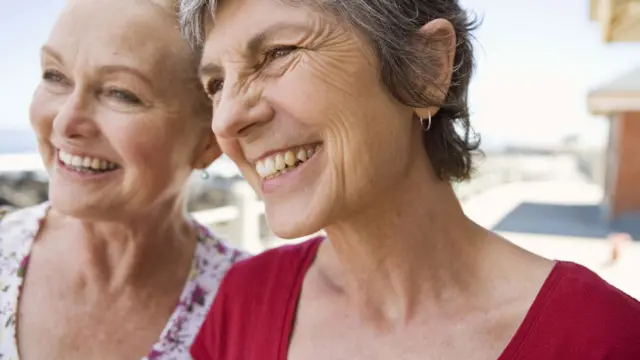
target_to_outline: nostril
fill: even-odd
[[[241,128],[238,132],[239,135],[246,136],[256,124],[257,123],[252,123],[250,124],[249,124],[243,128]]]
[[[214,123],[212,127],[212,131],[217,137],[229,139],[248,136],[247,135],[251,132],[251,128],[256,124],[250,123],[243,126],[233,126],[233,124],[216,126]]]
[[[59,114],[54,120],[53,127],[54,131],[59,135],[65,138],[71,139],[86,138],[91,138],[97,136],[100,132],[100,131],[96,123],[90,118],[81,114]]]
[[[248,136],[255,128],[272,119],[274,111],[266,100],[259,96],[255,101],[246,102],[248,94],[228,91],[224,91],[219,103],[213,111],[212,128],[213,132],[218,136],[224,138],[235,138]],[[246,89],[254,94],[256,90]]]

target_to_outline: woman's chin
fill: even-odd
[[[267,222],[271,231],[278,237],[282,239],[295,239],[315,234],[323,229],[322,221],[319,221],[320,216],[309,216],[308,210],[301,212],[297,212],[289,210],[280,212],[276,211],[270,211],[267,207],[266,216]]]
[[[68,194],[62,194],[59,192],[51,191],[49,194],[49,200],[51,208],[60,214],[80,219],[84,219],[91,220],[107,218],[109,212],[104,201],[100,201],[80,196],[71,196]]]

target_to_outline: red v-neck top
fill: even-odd
[[[640,360],[640,303],[607,283],[587,268],[571,262],[557,262],[546,280],[519,328],[498,360]],[[237,264],[228,272],[221,285],[213,305],[191,349],[194,360],[286,360],[293,322],[304,277],[315,257],[322,238],[316,238],[300,244],[276,248]]]

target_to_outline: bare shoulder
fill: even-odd
[[[488,248],[484,253],[483,260],[483,277],[482,282],[486,284],[483,299],[483,306],[488,314],[492,314],[494,318],[486,323],[495,325],[488,333],[499,334],[498,338],[510,338],[520,325],[545,286],[555,267],[555,262],[551,260],[532,253],[514,244],[510,241],[496,234],[491,233],[488,239]]]
[[[509,288],[517,289],[520,294],[536,295],[554,269],[556,261],[537,255],[518,246],[509,240],[496,234],[490,234],[490,250],[486,252],[486,256],[485,260],[492,272],[501,279],[505,286]]]

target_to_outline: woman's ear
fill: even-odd
[[[209,129],[204,136],[203,141],[204,146],[199,147],[200,152],[196,158],[193,168],[201,170],[208,168],[212,163],[222,155],[222,151],[219,145],[213,132]]]
[[[425,58],[432,62],[433,70],[436,75],[434,77],[434,83],[425,90],[429,92],[430,97],[438,99],[440,103],[443,103],[451,85],[456,47],[457,38],[454,27],[448,20],[442,19],[435,19],[422,26],[419,30],[421,40],[420,45],[426,53]]]

